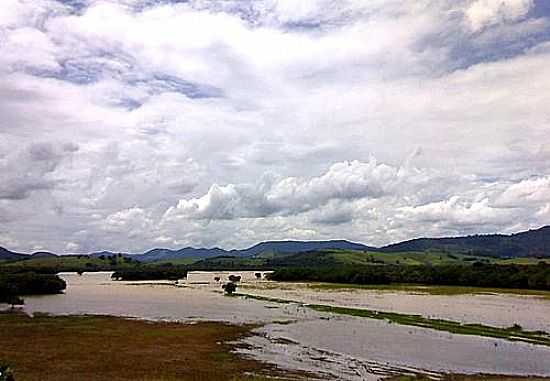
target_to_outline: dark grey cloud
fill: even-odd
[[[13,200],[23,200],[31,196],[32,192],[53,189],[60,180],[49,176],[53,172],[54,172],[63,159],[72,154],[78,150],[78,146],[71,143],[56,144],[58,143],[33,143],[21,151],[6,153],[4,161],[0,163],[0,199]]]

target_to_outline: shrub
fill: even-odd
[[[0,363],[0,381],[15,381],[13,374],[10,368],[6,365],[1,365]]]
[[[229,295],[233,294],[236,291],[237,287],[235,283],[231,282],[228,283],[223,285],[222,288],[223,290],[224,288],[225,293]]]

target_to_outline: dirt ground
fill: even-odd
[[[296,379],[296,375],[285,374],[257,361],[243,358],[231,352],[232,344],[228,343],[250,333],[251,326],[214,323],[183,324],[151,322],[103,316],[55,316],[39,315],[32,318],[21,313],[0,313],[0,363],[8,363],[17,381],[120,380],[164,381],[181,380],[197,381],[208,380],[233,380],[262,379],[266,375],[274,375],[288,379]]]

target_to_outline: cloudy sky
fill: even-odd
[[[136,252],[154,247],[213,246],[238,249],[266,239],[317,239],[340,238],[378,245],[415,237],[516,231],[550,224],[550,1],[546,0],[179,0],[3,0],[0,9],[0,246],[21,251],[87,252],[102,249]]]

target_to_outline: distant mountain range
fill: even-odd
[[[231,256],[243,258],[249,258],[268,255],[274,256],[331,249],[361,251],[374,251],[390,253],[397,252],[426,251],[443,251],[481,256],[504,257],[550,257],[550,226],[546,226],[539,229],[527,231],[509,235],[497,234],[439,238],[420,238],[401,242],[377,248],[343,240],[313,241],[272,241],[262,242],[244,250],[226,250],[219,248],[196,248],[188,247],[177,250],[158,248],[139,254],[121,254],[143,262],[155,262],[189,258],[197,260],[222,256]],[[39,252],[32,254],[15,253],[0,247],[0,260],[19,260],[40,257],[51,257],[57,255],[49,252]],[[110,256],[120,253],[104,251],[89,254],[85,254],[93,257]]]
[[[496,234],[484,235],[477,235],[462,237],[438,238],[420,238],[406,241],[386,246],[379,251],[389,252],[439,250],[484,256],[507,257],[550,257],[550,226],[545,226],[539,229],[527,231],[509,235]]]

